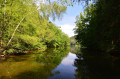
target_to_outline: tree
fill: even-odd
[[[120,1],[113,2],[115,1],[111,0],[110,1],[104,0],[98,0],[98,2],[92,6],[90,8],[89,6],[87,10],[85,10],[85,13],[87,14],[81,15],[80,14],[80,18],[76,21],[76,24],[78,28],[76,30],[77,35],[76,37],[80,43],[84,46],[89,48],[102,50],[107,51],[114,50],[112,49],[116,50],[120,50],[119,49],[118,47],[120,46],[119,41],[120,43],[120,33],[119,22],[118,22],[119,20],[120,10],[116,8],[119,8],[119,5]],[[91,17],[86,17],[86,16],[90,16]],[[111,7],[113,8],[110,8]]]
[[[49,17],[53,17],[54,20],[57,16],[59,18],[65,11],[67,7],[65,5],[66,2],[65,1],[61,1],[61,3],[59,3],[55,1],[51,2],[47,1],[44,3],[39,3],[40,2],[38,0],[20,0],[16,1],[12,0],[13,1],[9,0],[6,1],[6,5],[4,5],[4,0],[1,0],[0,3],[0,18],[1,16],[0,21],[1,28],[4,28],[4,30],[2,29],[0,29],[1,33],[0,34],[2,36],[0,39],[1,41],[2,39],[1,44],[2,48],[9,49],[13,48],[16,49],[29,50],[36,49],[47,46],[46,43],[46,42],[50,42],[54,40],[55,39],[50,39],[51,37],[53,38],[55,34],[57,37],[56,33],[57,33],[54,29],[58,30],[61,36],[57,36],[59,37],[64,36],[62,32],[53,24],[48,22],[49,18]],[[5,20],[3,20],[4,18],[2,18],[4,13],[5,12]],[[59,41],[57,40],[56,40],[54,45]],[[67,39],[69,38],[65,35],[66,37],[64,38]],[[57,46],[60,46],[60,43],[59,42]],[[40,4],[39,5],[35,2],[36,1]],[[61,44],[61,45],[65,45],[63,44],[65,43]],[[64,41],[62,42],[66,41],[65,39]],[[4,27],[3,25],[4,23]],[[56,47],[55,45],[54,47]]]

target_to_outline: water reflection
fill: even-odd
[[[70,48],[70,52],[71,52],[75,54],[81,53],[80,52],[80,48],[79,47],[71,46]]]
[[[77,54],[78,59],[76,59],[74,65],[77,67],[75,77],[76,75],[76,79],[120,79],[120,58],[113,57],[110,55],[106,53],[102,52],[95,51],[91,51],[86,49],[81,49],[81,53],[79,54]]]
[[[59,66],[52,71],[52,73],[56,74],[53,76],[48,77],[48,79],[75,79],[75,75],[74,77],[76,67],[74,65],[74,60],[77,58],[75,54],[69,53],[67,57],[64,58]],[[56,72],[59,72],[57,75]]]
[[[67,48],[59,48],[57,49],[51,49],[47,50],[44,52],[42,52],[36,51],[31,54],[27,55],[19,56],[11,56],[8,58],[6,58],[0,59],[0,79],[47,79],[47,77],[51,75],[51,76],[54,75],[51,71],[59,65],[62,59],[69,53],[69,49]]]
[[[78,49],[73,47],[71,50],[68,48],[64,48],[50,49],[46,50],[45,52],[35,51],[32,53],[27,55],[17,56],[11,56],[1,59],[0,60],[0,79],[120,79],[120,58],[111,56],[110,54],[102,52],[83,49],[79,50],[79,47]],[[70,50],[70,52],[68,51]]]

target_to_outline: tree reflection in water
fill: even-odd
[[[120,79],[120,58],[114,57],[113,58],[110,54],[102,52],[89,50],[85,49],[81,49],[81,52],[83,53],[77,54],[78,59],[75,60],[74,65],[77,67],[75,77],[76,75],[76,79]]]
[[[49,49],[43,52],[38,51],[34,51],[33,53],[27,55],[17,56],[11,56],[8,58],[0,59],[0,79],[47,79],[47,77],[51,75],[51,76],[55,74],[52,74],[51,71],[58,66],[64,57],[68,55],[69,51],[69,48],[57,48],[55,49]]]

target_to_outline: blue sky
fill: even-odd
[[[62,18],[61,20],[56,19],[56,21],[51,21],[58,26],[61,26],[61,30],[69,36],[69,37],[74,36],[74,33],[73,28],[75,28],[75,23],[76,19],[75,19],[78,14],[79,16],[80,12],[83,12],[83,5],[81,4],[78,5],[78,4],[74,5],[73,7],[71,6],[68,7],[66,12]]]

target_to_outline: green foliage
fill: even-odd
[[[53,24],[48,22],[49,18],[49,17],[53,17],[54,20],[57,16],[58,17],[62,16],[64,12],[65,12],[67,7],[63,4],[63,3],[67,3],[63,1],[60,1],[61,3],[58,3],[59,1],[53,1],[51,2],[47,1],[44,3],[40,3],[39,0],[9,0],[5,1],[6,0],[1,0],[0,3],[0,47],[5,47],[6,49],[7,43],[9,48],[12,48],[26,50],[30,50],[34,49],[43,48],[47,46],[50,47],[57,47],[62,46],[69,45],[69,40],[68,36],[61,32],[62,31]],[[11,50],[7,51],[10,52],[11,52]],[[40,4],[37,4],[38,2]],[[35,2],[37,1],[37,3]]]
[[[13,53],[14,51],[14,49],[11,49],[7,50],[7,53]]]
[[[118,9],[120,5],[120,1],[113,2],[115,1],[112,0],[106,1],[108,0],[98,0],[98,2],[97,3],[93,5],[93,4],[89,6],[85,9],[84,13],[81,13],[79,18],[79,16],[76,18],[78,18],[76,22],[76,25],[77,27],[75,32],[77,33],[76,38],[80,44],[84,47],[90,48],[93,49],[97,49],[107,51],[107,50],[111,50],[116,49],[114,50],[119,50],[120,42],[120,26],[119,28],[120,22],[119,23],[120,15],[120,9]]]
[[[81,12],[80,14],[80,18],[78,15],[76,18],[77,22],[76,20],[76,24],[77,28],[75,29],[75,33],[77,33],[76,38],[78,41],[82,46],[83,47],[94,47],[94,45],[90,44],[95,42],[96,41],[92,42],[90,41],[93,41],[92,36],[91,38],[89,34],[91,33],[88,33],[90,29],[90,23],[92,16],[91,16],[96,8],[95,7],[92,3],[90,6],[91,7],[86,7],[86,8],[83,14]]]
[[[46,38],[48,38],[48,36],[50,36],[50,39],[48,39],[46,40],[46,44],[48,45],[48,47],[61,47],[61,46],[66,46],[69,45],[69,42],[70,42],[69,37],[65,34],[57,27],[54,24],[51,23],[49,23],[48,27],[49,26],[49,30],[52,30],[54,33],[53,35],[50,34],[50,35],[47,35],[47,37]],[[47,32],[48,32],[48,31]],[[48,33],[49,34],[49,33]],[[51,40],[50,40],[51,39]]]

